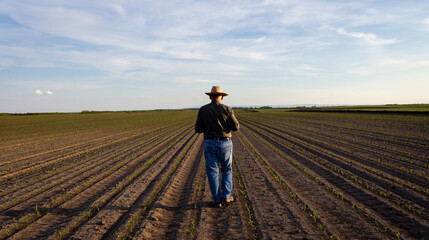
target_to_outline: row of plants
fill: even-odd
[[[100,175],[94,176],[78,185],[72,189],[54,199],[39,205],[43,208],[35,213],[31,213],[21,217],[16,223],[4,227],[12,228],[10,226],[15,226],[13,232],[9,230],[9,234],[11,234],[33,222],[47,213],[49,209],[53,209],[59,206],[85,190],[90,188],[98,182],[108,177],[113,173],[124,167],[149,150],[178,134],[182,133],[184,134],[176,139],[165,148],[148,161],[144,162],[142,167],[140,167],[137,171],[143,172],[145,170],[156,160],[161,157],[164,153],[170,149],[187,134],[191,131],[189,125],[181,128],[177,131],[173,132],[162,138],[141,149],[137,152],[130,155],[123,159],[112,167],[103,171]],[[86,210],[79,216],[86,216],[90,212],[92,212],[101,205],[94,204],[90,204],[92,211]],[[114,195],[123,188],[123,184],[117,184],[111,192]],[[4,236],[5,232],[0,232],[0,236]],[[133,178],[128,178],[132,180]]]
[[[380,231],[385,233],[392,237],[398,238],[399,233],[395,233],[387,226],[386,226],[379,221],[371,214],[357,203],[352,201],[337,189],[331,186],[319,178],[311,171],[303,166],[295,160],[290,158],[282,152],[282,151],[263,139],[253,132],[248,130],[248,132],[254,136],[260,142],[269,148],[278,155],[293,165],[294,167],[302,172],[323,189],[342,201],[353,211],[358,213],[374,226],[380,230]],[[242,129],[246,131],[246,127],[242,125]],[[281,180],[280,175],[277,179]]]
[[[297,137],[297,135],[288,133],[286,137],[289,139],[293,138],[297,143],[316,149],[321,153],[325,154],[329,154],[338,156],[346,162],[355,167],[357,167],[366,171],[377,175],[397,184],[404,186],[412,190],[428,195],[429,193],[429,189],[419,185],[411,182],[408,180],[401,179],[400,177],[391,175],[389,171],[381,171],[378,169],[367,165],[355,160],[349,158],[345,158],[337,154],[333,154],[332,150],[333,152],[338,147],[332,144],[328,143],[324,145],[322,144],[323,148],[318,146],[319,141],[316,137],[311,140],[314,144],[309,145],[309,143],[301,138],[303,137]],[[284,135],[283,130],[281,131],[274,127],[252,121],[246,120],[250,123],[267,128],[281,135]],[[354,154],[346,149],[345,148],[346,154]],[[364,158],[360,157],[359,159],[361,160]]]
[[[283,123],[271,122],[272,126],[277,126],[283,129],[293,129],[294,132],[300,134],[300,136],[313,136],[312,139],[316,140],[326,145],[330,142],[334,142],[336,147],[344,151],[348,150],[354,152],[358,151],[364,153],[372,153],[378,155],[379,157],[389,158],[390,161],[396,161],[399,163],[405,164],[405,166],[398,166],[397,169],[408,173],[412,173],[414,169],[408,169],[406,168],[419,166],[424,169],[428,169],[428,164],[421,160],[427,157],[417,153],[413,154],[406,150],[400,150],[405,146],[401,141],[402,145],[393,146],[387,144],[385,140],[377,139],[377,142],[369,141],[370,137],[366,136],[357,136],[347,131],[342,131],[338,129],[334,131],[326,131],[326,129],[316,128],[305,128],[300,125],[302,124],[289,124],[287,125]],[[418,175],[421,176],[425,175],[425,172],[414,172]],[[389,168],[391,165],[387,163],[383,166]],[[414,159],[409,157],[414,154]],[[325,141],[321,141],[321,139],[325,139]],[[400,146],[401,149],[396,149]],[[351,150],[351,147],[356,149]],[[341,145],[346,147],[340,147]]]
[[[205,191],[204,187],[206,179],[205,166],[205,161],[201,161],[202,163],[198,173],[200,173],[198,177],[196,188],[194,191],[196,195],[192,198],[194,203],[189,218],[189,226],[188,226],[186,231],[189,235],[190,238],[195,238],[198,233],[198,227],[199,219],[201,211],[201,202],[203,198],[204,191]]]
[[[364,150],[358,151],[349,146],[347,147],[341,147],[337,144],[333,144],[328,141],[323,141],[322,139],[326,139],[325,134],[321,133],[318,134],[314,133],[309,133],[314,137],[308,138],[310,137],[304,138],[304,136],[309,132],[303,133],[296,130],[300,127],[295,126],[285,127],[283,126],[281,131],[284,132],[288,129],[293,129],[293,133],[289,130],[287,134],[295,138],[304,141],[307,145],[309,141],[313,143],[312,146],[322,145],[324,149],[338,152],[341,154],[349,154],[347,155],[358,157],[363,162],[367,163],[363,165],[370,165],[374,168],[377,168],[386,172],[391,172],[395,170],[402,172],[409,176],[410,180],[415,179],[412,177],[419,177],[424,175],[420,172],[415,172],[414,173],[412,169],[408,169],[403,166],[399,166],[393,165],[385,160],[381,161],[380,157],[376,160],[369,158],[365,156],[369,152]],[[275,129],[276,124],[270,124],[269,128],[279,131],[277,126]],[[416,180],[413,182],[421,182],[421,180]],[[359,153],[365,153],[365,155]],[[413,173],[415,175],[409,175]]]
[[[234,174],[237,179],[239,191],[241,193],[241,197],[243,200],[244,205],[247,211],[247,221],[250,228],[252,229],[254,233],[253,238],[256,239],[261,239],[261,233],[260,227],[259,227],[255,218],[254,210],[248,195],[248,193],[244,184],[243,179],[238,168],[236,159],[233,156],[233,168]]]
[[[297,145],[292,144],[281,139],[282,144],[287,146],[295,151],[299,152],[304,155],[309,159],[315,160],[326,167],[331,169],[331,170],[341,174],[347,178],[350,179],[371,191],[387,199],[391,202],[416,215],[422,217],[429,219],[429,215],[427,211],[424,207],[420,207],[416,206],[415,198],[410,197],[411,201],[408,201],[403,198],[407,196],[400,196],[393,193],[384,186],[379,186],[380,183],[371,182],[339,166],[332,161],[328,161],[301,148]],[[351,161],[343,157],[335,154],[325,149],[315,145],[311,147],[316,150],[335,157],[340,159],[344,162]],[[277,134],[290,138],[289,134],[286,136],[281,132],[271,129],[271,130]],[[303,146],[308,144],[301,140],[295,139]],[[264,129],[261,126],[260,129]],[[421,202],[423,205],[423,199]]]
[[[41,154],[45,154],[62,148],[66,149],[74,145],[80,145],[81,143],[90,142],[97,138],[112,137],[119,132],[112,133],[114,132],[95,131],[89,127],[82,128],[82,125],[91,124],[84,121],[79,121],[72,115],[65,115],[65,117],[61,120],[56,121],[50,118],[42,118],[38,120],[34,117],[29,117],[19,118],[28,121],[32,122],[28,124],[19,124],[9,129],[10,135],[5,128],[0,128],[0,135],[4,136],[6,144],[2,146],[10,148],[3,148],[5,156],[4,160],[12,160],[12,162],[18,159],[28,159],[29,157],[33,158]],[[8,135],[13,136],[13,139],[9,138]]]
[[[240,132],[237,132],[237,134],[243,143],[253,154],[256,158],[269,172],[276,182],[280,184],[287,192],[291,196],[295,202],[307,215],[316,226],[327,236],[331,239],[340,239],[334,235],[327,227],[323,222],[320,216],[318,216],[298,194],[292,189],[272,167],[257,153]],[[243,130],[247,129],[242,125],[241,128]]]
[[[91,139],[81,139],[81,141],[73,144],[69,144],[60,147],[56,146],[55,148],[47,150],[43,148],[43,151],[28,155],[22,157],[14,158],[8,161],[1,161],[0,166],[3,168],[18,163],[20,164],[30,162],[38,162],[44,159],[49,159],[50,156],[58,158],[69,155],[74,151],[83,151],[97,145],[100,145],[106,142],[110,142],[114,141],[118,137],[122,137],[131,134],[132,132],[126,133],[118,133],[113,135],[103,136],[99,137],[95,136]],[[48,142],[55,141],[60,141],[64,138],[74,138],[79,139],[79,135],[74,136],[68,135],[56,138],[42,139],[40,141]],[[2,174],[9,173],[7,172],[20,170],[15,165],[10,169],[2,170]],[[26,143],[25,147],[29,147]],[[27,166],[27,164],[24,165]]]
[[[342,140],[344,138],[368,141],[374,143],[379,143],[383,146],[391,146],[395,145],[401,149],[409,149],[409,151],[404,151],[405,156],[414,155],[419,158],[423,157],[428,158],[428,156],[423,156],[413,152],[413,150],[419,151],[420,149],[428,147],[427,141],[420,139],[418,144],[413,142],[416,141],[415,133],[413,139],[404,139],[399,136],[401,135],[391,135],[392,131],[396,131],[398,127],[397,125],[389,127],[388,122],[388,118],[384,116],[376,121],[368,122],[365,115],[331,114],[316,114],[312,113],[302,116],[297,113],[287,114],[243,115],[246,117],[256,119],[261,123],[261,118],[270,119],[270,123],[280,125],[284,128],[297,129],[305,129],[314,133],[319,133],[320,136],[331,135]],[[402,127],[409,129],[410,121],[410,117],[407,117],[402,120],[404,122]],[[376,127],[369,128],[374,123],[376,123]],[[423,126],[420,122],[419,126]]]
[[[23,175],[27,175],[36,173],[42,171],[48,170],[62,163],[66,162],[68,163],[82,156],[91,153],[96,153],[100,151],[111,148],[124,143],[129,140],[137,140],[141,138],[145,137],[147,130],[145,131],[139,131],[136,133],[129,133],[125,136],[118,139],[111,138],[111,141],[106,141],[96,142],[96,145],[92,145],[84,143],[80,145],[72,152],[64,152],[64,149],[60,148],[58,151],[59,154],[54,155],[42,160],[29,156],[29,160],[30,160],[28,164],[20,164],[24,160],[18,158],[19,166],[12,166],[8,172],[13,172],[7,176],[3,176],[1,182],[5,182],[9,180],[16,180],[15,176],[18,174]],[[171,127],[179,125],[184,123],[177,123],[166,126],[157,128],[154,130],[161,130],[167,127]]]
[[[421,147],[427,146],[427,142],[423,139],[428,137],[422,132],[425,128],[425,124],[428,120],[428,117],[423,115],[419,116],[412,115],[376,114],[371,115],[365,114],[335,114],[327,113],[318,115],[310,113],[306,115],[306,119],[299,117],[299,122],[310,122],[318,128],[329,129],[330,127],[334,130],[345,130],[352,133],[361,134],[387,140],[391,139],[397,142],[414,145]]]
[[[119,112],[88,114],[63,114],[20,116],[0,116],[0,138],[2,141],[0,148],[16,144],[17,148],[9,149],[3,149],[4,153],[0,153],[0,163],[9,159],[15,159],[41,153],[52,148],[54,149],[79,143],[93,140],[95,138],[123,133],[141,132],[142,129],[157,128],[163,125],[168,125],[183,121],[188,122],[194,122],[196,115],[196,111],[142,111],[138,112]]]
[[[79,154],[77,158],[80,161],[75,162],[71,161],[73,157],[62,160],[65,164],[47,171],[28,180],[19,184],[8,185],[0,194],[0,197],[5,196],[24,188],[33,186],[37,183],[62,173],[70,169],[74,169],[77,165],[81,167],[85,165],[92,164],[84,168],[87,169],[101,165],[111,158],[115,157],[128,152],[132,150],[137,151],[136,145],[145,144],[159,137],[169,131],[175,128],[172,126],[154,130],[138,136],[139,137],[131,137],[118,142],[108,143],[103,147]],[[43,192],[58,184],[70,179],[70,175],[66,179],[59,181],[51,182],[50,184],[42,186],[40,190]],[[79,174],[83,173],[83,169],[79,169]],[[77,176],[77,171],[72,175]],[[92,163],[95,159],[96,163]],[[102,159],[97,161],[100,157]]]
[[[144,215],[151,209],[153,205],[158,199],[161,194],[165,189],[165,187],[171,179],[175,174],[180,164],[184,161],[185,157],[193,146],[197,139],[199,135],[194,133],[194,135],[185,147],[181,150],[179,154],[174,161],[173,165],[165,175],[161,179],[153,191],[149,195],[146,199],[141,207],[136,211],[134,213],[131,217],[116,235],[121,239],[125,239],[130,238],[137,228],[142,222]]]
[[[23,184],[19,187],[14,186],[14,188],[8,190],[1,194],[10,194],[21,188],[34,186],[33,185],[37,182],[47,179],[53,176],[60,176],[63,172],[79,167],[80,169],[58,180],[53,180],[39,188],[24,192],[23,196],[15,197],[11,200],[1,203],[0,208],[1,211],[5,210],[29,199],[57,186],[78,176],[82,176],[86,172],[100,166],[105,167],[115,163],[108,163],[113,159],[119,158],[117,156],[142,152],[139,148],[135,147],[138,145],[147,144],[153,141],[160,142],[155,140],[161,136],[156,134],[164,134],[172,130],[169,128],[162,132],[156,131],[146,136],[148,138],[142,141],[140,139],[136,140],[136,145],[123,145],[127,148],[118,151],[116,148],[112,148],[105,151],[98,152],[93,156],[88,159],[83,159],[75,164],[66,165],[51,172],[47,172],[45,175],[41,175],[37,178]],[[149,147],[143,148],[147,150],[156,145],[152,143]],[[164,136],[163,140],[167,139],[169,138]],[[87,167],[83,164],[88,162]],[[91,160],[96,160],[96,162],[91,162]],[[186,126],[182,126],[183,129]],[[173,132],[169,136],[175,133]]]
[[[320,164],[324,166],[332,171],[336,172],[358,184],[364,187],[368,190],[380,196],[401,207],[405,210],[416,215],[417,216],[429,219],[429,215],[427,211],[424,207],[418,207],[415,202],[405,200],[403,197],[393,193],[389,190],[382,186],[380,186],[357,175],[335,164],[320,157],[316,156],[305,150],[296,145],[293,145],[283,140],[278,139],[283,145],[287,146],[297,152],[298,152],[307,158],[316,161]],[[334,154],[330,152],[315,146],[313,148],[319,151],[324,151],[324,153],[334,155]],[[342,158],[341,156],[336,156],[343,160],[343,161],[347,162],[347,159]],[[276,132],[277,134],[281,134],[280,132]],[[304,144],[306,143],[300,142]]]

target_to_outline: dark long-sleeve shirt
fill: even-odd
[[[205,105],[200,108],[195,126],[195,131],[198,133],[204,133],[204,139],[217,138],[231,138],[231,131],[237,131],[239,128],[239,124],[231,108],[221,103],[213,100],[210,104]]]

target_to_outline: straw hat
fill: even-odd
[[[213,86],[211,90],[211,92],[207,92],[204,94],[211,95],[217,95],[228,96],[228,94],[222,91],[221,87],[219,86]]]

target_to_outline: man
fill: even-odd
[[[211,98],[211,103],[203,106],[200,108],[195,126],[196,133],[204,133],[204,152],[206,164],[206,171],[215,207],[221,207],[222,204],[227,205],[234,201],[233,196],[230,195],[233,187],[232,176],[232,150],[231,131],[237,131],[239,128],[239,124],[231,108],[221,103],[224,97],[229,95],[222,91],[221,87],[217,86],[213,86],[210,92],[206,93]],[[219,183],[219,162],[221,165],[222,175],[221,186]]]

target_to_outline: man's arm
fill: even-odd
[[[235,116],[233,111],[231,109],[231,114],[228,120],[228,124],[231,131],[237,131],[239,128],[239,123]]]
[[[201,108],[198,113],[197,120],[195,126],[195,131],[198,133],[203,133],[204,131],[204,126],[202,117],[202,113]]]

